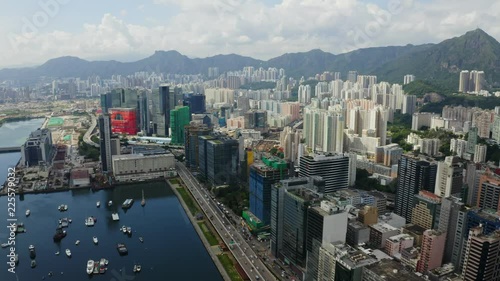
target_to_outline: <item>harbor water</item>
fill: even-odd
[[[195,280],[220,281],[222,278],[194,229],[178,199],[168,185],[162,181],[154,183],[141,183],[117,187],[113,189],[96,191],[84,189],[44,194],[28,194],[16,197],[16,213],[14,218],[23,223],[27,232],[18,234],[15,238],[15,251],[19,256],[19,263],[15,268],[15,274],[8,271],[9,267],[8,260],[9,248],[0,248],[0,281],[18,280],[24,281],[43,280],[138,280]],[[0,224],[5,224],[0,229],[0,243],[6,243],[9,235],[7,197],[3,195],[0,199]],[[103,258],[110,260],[105,274],[87,275],[86,268],[88,259],[97,260]],[[72,222],[66,230],[68,235],[56,244],[53,239],[59,219],[64,217],[71,218]],[[5,179],[7,166],[11,166],[19,161],[19,153],[0,154],[2,166],[2,183]],[[35,245],[37,267],[30,268],[29,245]],[[131,197],[136,201],[128,211],[121,208],[122,201]],[[116,248],[117,243],[124,243],[128,250],[128,255],[120,256]],[[90,216],[96,217],[97,221],[93,227],[86,227],[85,219]],[[132,236],[125,235],[120,229],[123,225],[132,227]],[[140,264],[142,268],[140,273],[133,273],[134,264]],[[147,203],[143,208],[140,204],[143,189]],[[62,204],[68,205],[67,212],[60,212],[57,207]],[[112,212],[117,212],[120,220],[115,222],[111,218]],[[65,254],[65,249],[71,249],[72,257],[68,258]],[[96,246],[91,239],[94,235],[100,240]],[[17,144],[5,143],[2,135],[2,146],[12,146]],[[25,212],[28,208],[32,212],[27,218]],[[110,208],[106,205],[110,200],[114,203]],[[96,201],[101,201],[101,207],[96,207]],[[26,137],[33,128],[23,133]],[[75,245],[76,239],[81,241],[79,245]],[[143,236],[143,243],[138,239]]]

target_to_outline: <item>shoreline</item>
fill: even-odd
[[[165,179],[165,182],[171,189],[177,197],[179,201],[190,221],[192,225],[199,237],[208,253],[222,276],[223,280],[227,281],[231,281],[231,279],[220,261],[216,255],[212,252],[211,247],[207,239],[200,228],[197,222],[191,213],[188,207],[177,190],[177,188],[172,185],[168,179]],[[177,184],[178,187],[185,188],[181,185]]]

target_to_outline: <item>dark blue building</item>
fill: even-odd
[[[185,106],[189,106],[191,115],[192,114],[201,114],[206,112],[205,99],[205,95],[201,94],[188,94],[184,95],[184,102],[183,102]]]
[[[254,214],[258,218],[259,218],[264,225],[269,225],[271,213],[271,191],[272,185],[285,178],[288,173],[287,165],[288,164],[281,159],[273,158],[267,158],[263,157],[263,163],[255,163],[250,167],[249,184],[249,198],[250,212]]]

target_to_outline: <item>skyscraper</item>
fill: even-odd
[[[469,92],[469,81],[470,77],[469,72],[468,70],[464,70],[460,72],[459,81],[459,90],[457,90],[461,93],[465,93]]]
[[[432,229],[437,228],[439,222],[440,214],[441,202],[441,198],[433,193],[425,190],[420,190],[418,195],[414,195],[414,202],[413,207],[411,211],[411,223],[419,226],[425,229]]]
[[[463,280],[470,281],[475,281],[482,280],[487,281],[494,280],[498,280],[500,275],[500,269],[498,266],[500,263],[500,232],[496,231],[488,235],[483,235],[484,231],[481,226],[470,229],[465,255],[465,261],[462,274],[464,278]]]
[[[452,156],[447,156],[444,161],[438,162],[436,179],[435,190],[434,189],[435,194],[441,197],[448,197],[451,195],[461,194],[463,183],[463,167],[458,164],[459,158]]]
[[[437,166],[433,163],[428,162],[408,155],[403,155],[399,162],[398,169],[398,187],[396,192],[395,209],[395,213],[405,218],[407,222],[411,222],[411,213],[414,195],[418,193],[421,190],[434,191]]]
[[[185,163],[186,167],[189,167],[193,169],[197,169],[199,165],[199,136],[209,135],[212,130],[205,125],[192,125],[185,128],[185,159],[186,159]]]
[[[437,230],[428,229],[424,232],[422,240],[421,253],[420,259],[417,263],[417,271],[421,273],[425,273],[430,270],[434,269],[441,266],[444,250],[446,239],[446,233],[441,232]]]
[[[100,148],[101,164],[103,173],[112,173],[112,158],[111,135],[111,124],[109,115],[105,114],[99,116],[99,122],[100,144]]]
[[[171,139],[171,143],[184,145],[185,125],[189,125],[190,119],[190,112],[189,107],[185,106],[177,106],[172,110],[170,110],[170,117]]]
[[[351,178],[355,177],[355,168],[353,172],[350,168],[350,159],[347,155],[341,154],[336,155],[324,155],[304,156],[300,157],[299,175],[300,177],[321,176],[325,182],[325,188],[322,192],[326,194],[334,192],[335,190],[348,187]]]
[[[249,210],[266,225],[270,224],[271,206],[271,189],[272,185],[286,178],[288,172],[287,163],[280,159],[272,157],[262,157],[262,162],[255,162],[250,166],[249,189]]]
[[[169,136],[170,115],[170,111],[169,104],[170,106],[169,95],[169,85],[163,85],[159,87],[159,92],[153,91],[152,96],[153,120],[153,124],[152,133],[158,136]]]

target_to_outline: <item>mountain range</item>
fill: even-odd
[[[156,51],[152,56],[133,62],[103,61],[88,61],[75,57],[61,57],[52,59],[37,67],[27,68],[4,69],[0,70],[0,80],[18,80],[22,82],[35,81],[42,77],[62,78],[67,77],[77,77],[86,78],[92,75],[98,75],[104,78],[110,77],[114,74],[128,75],[140,71],[151,71],[167,73],[190,74],[207,73],[208,67],[218,67],[221,73],[232,70],[239,70],[246,66],[284,68],[288,76],[298,78],[302,76],[306,78],[325,71],[340,71],[344,79],[349,70],[357,70],[359,74],[370,75],[377,75],[379,81],[397,82],[401,84],[404,74],[413,74],[419,79],[441,82],[458,87],[458,73],[465,69],[470,70],[475,69],[485,71],[486,80],[489,86],[496,87],[500,86],[500,43],[481,29],[476,29],[461,36],[449,39],[437,44],[430,44],[380,47],[359,49],[348,53],[335,55],[318,49],[300,53],[288,53],[265,61],[234,54],[216,56],[204,58],[190,58],[176,51]]]

